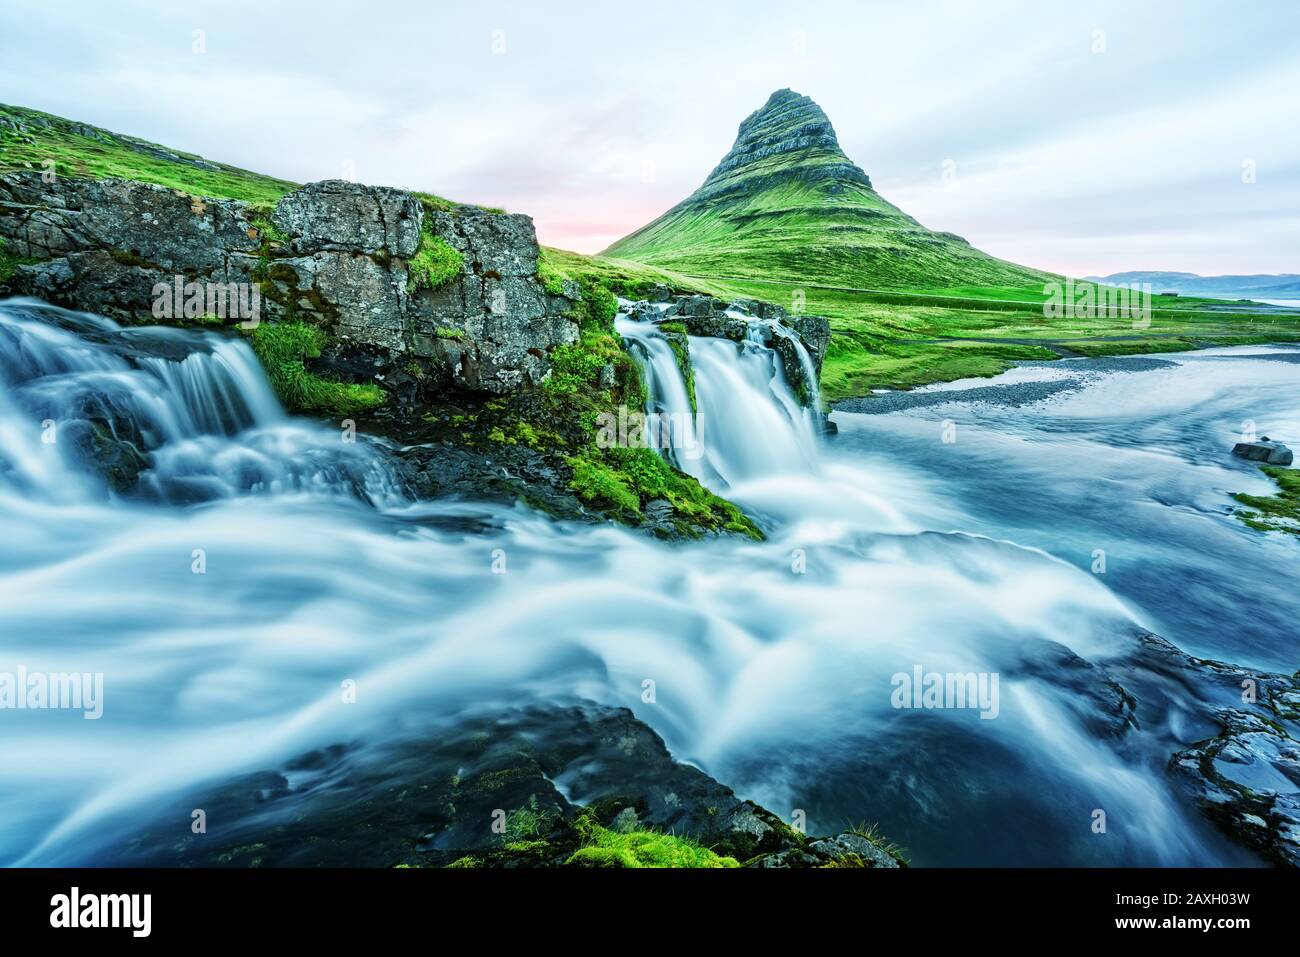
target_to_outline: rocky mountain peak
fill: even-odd
[[[737,138],[731,149],[706,180],[702,189],[708,195],[717,191],[730,192],[740,183],[758,175],[769,183],[771,178],[813,180],[838,179],[870,187],[870,180],[864,172],[849,160],[840,147],[834,128],[824,111],[810,98],[787,88],[775,91],[762,107],[749,115],[739,126]]]

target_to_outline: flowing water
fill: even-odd
[[[1225,453],[1244,418],[1282,439],[1300,419],[1300,367],[1282,350],[1230,350],[1176,357],[1143,371],[1079,371],[1079,387],[1030,406],[952,404],[882,415],[835,414],[842,435],[822,445],[815,424],[792,399],[772,353],[756,342],[691,340],[704,455],[679,461],[763,521],[767,542],[729,538],[672,546],[614,526],[559,524],[520,507],[406,500],[375,445],[281,413],[246,346],[205,333],[134,329],[28,302],[5,303],[0,317],[0,671],[103,673],[102,718],[71,711],[1,711],[0,863],[109,863],[121,829],[142,820],[190,820],[184,793],[334,742],[377,743],[473,706],[577,695],[632,708],[678,755],[784,816],[803,809],[812,833],[873,819],[920,864],[1208,864],[1250,861],[1202,823],[1169,786],[1163,766],[1180,733],[1176,722],[1107,737],[1104,697],[1071,653],[1099,663],[1124,658],[1145,626],[1197,653],[1290,671],[1296,667],[1295,540],[1251,531],[1229,516],[1228,490],[1266,491],[1267,481]],[[917,669],[999,675],[997,710],[895,708],[894,677]],[[128,434],[147,456],[138,496],[116,496],[85,467],[85,455],[103,455],[105,432]],[[686,390],[653,330],[619,325],[646,359],[657,407],[681,412]],[[1089,828],[1091,809],[1106,808],[1110,832],[1101,839]],[[1051,368],[1016,370],[1009,381],[1065,375]],[[1106,574],[1091,572],[1096,548],[1107,552]],[[654,703],[641,701],[645,678],[658,689]],[[355,681],[355,703],[339,694],[342,682]]]

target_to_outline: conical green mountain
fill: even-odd
[[[603,254],[698,276],[772,279],[873,288],[919,288],[1041,285],[1045,274],[985,255],[955,234],[931,231],[875,193],[868,176],[843,153],[828,117],[812,99],[783,88],[741,124],[735,144],[697,191],[659,218],[610,246]]]

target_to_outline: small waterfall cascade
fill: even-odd
[[[756,318],[732,308],[725,315],[746,324],[743,340],[676,334],[686,341],[693,383],[688,381],[671,336],[643,306],[634,318],[625,302],[615,326],[643,367],[647,388],[647,432],[674,465],[717,491],[775,475],[816,470],[820,437],[815,363],[797,336],[778,322]],[[810,392],[808,403],[802,402],[788,380],[780,352],[772,345],[777,336],[785,340],[801,365]],[[666,306],[655,307],[662,317]],[[690,405],[693,386],[695,406]]]
[[[0,490],[61,502],[103,497],[105,469],[118,491],[127,483],[136,495],[172,503],[199,502],[251,493],[310,491],[357,494],[373,502],[396,496],[398,487],[380,458],[365,444],[345,442],[341,432],[286,416],[248,343],[215,333],[169,328],[123,328],[108,319],[33,302],[11,301],[0,305]]]

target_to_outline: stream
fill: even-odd
[[[1255,862],[1211,828],[1170,784],[1164,762],[1198,730],[1175,717],[1110,737],[1106,694],[1080,666],[1124,659],[1146,629],[1196,655],[1290,674],[1299,664],[1295,538],[1252,531],[1231,516],[1230,491],[1271,493],[1271,481],[1227,452],[1247,421],[1283,442],[1300,440],[1300,351],[1251,346],[1164,357],[1025,365],[998,378],[943,385],[965,397],[877,414],[836,410],[839,436],[826,439],[786,386],[776,355],[760,341],[691,340],[703,454],[678,463],[755,516],[769,537],[666,544],[617,526],[556,522],[520,506],[409,499],[376,444],[282,412],[247,345],[211,333],[138,328],[15,299],[0,308],[0,672],[102,674],[102,717],[73,709],[0,712],[0,864],[108,864],[122,828],[168,815],[188,822],[184,793],[344,739],[363,748],[487,704],[581,697],[631,708],[677,755],[786,818],[802,810],[811,834],[872,820],[919,865],[1211,865]],[[88,473],[106,422],[128,434],[147,460],[137,496],[116,496]],[[977,675],[996,696],[976,706],[898,707],[900,674]],[[682,413],[686,390],[653,328],[620,317],[619,328],[646,366],[656,409]],[[1016,390],[1068,380],[1044,399],[1019,404]],[[1104,837],[1089,827],[1095,808],[1108,813]]]

